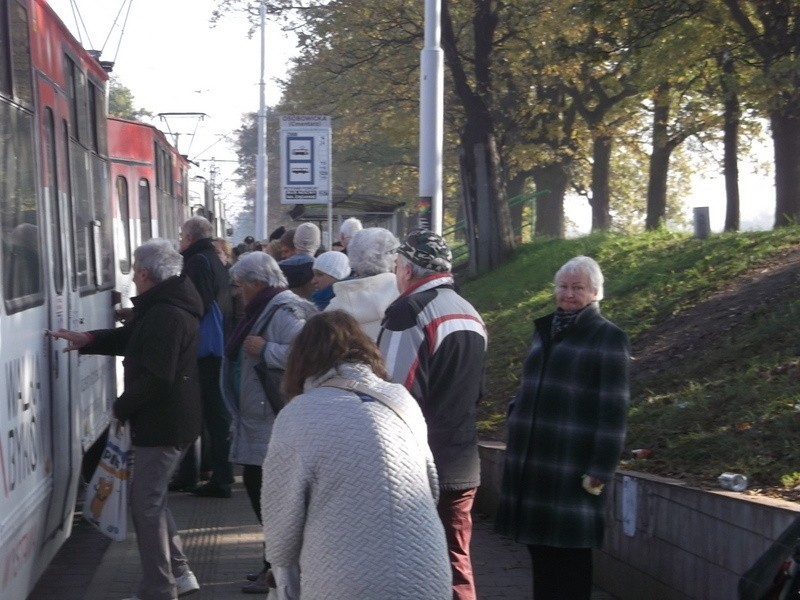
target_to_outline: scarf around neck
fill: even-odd
[[[272,299],[287,288],[268,286],[259,291],[256,295],[244,308],[244,316],[234,331],[226,344],[225,353],[229,360],[235,360],[237,356],[241,346],[259,317]]]
[[[553,316],[551,331],[551,337],[553,338],[563,336],[563,334],[574,326],[576,321],[580,314],[586,310],[592,304],[573,312],[567,312],[558,307]]]

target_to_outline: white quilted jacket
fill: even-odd
[[[449,600],[451,596],[451,572],[444,532],[434,504],[438,495],[435,468],[428,445],[420,446],[408,426],[390,409],[377,400],[365,401],[355,393],[319,385],[335,375],[358,380],[404,402],[419,422],[425,422],[415,401],[402,386],[380,380],[363,365],[345,364],[316,380],[306,382],[306,392],[291,401],[276,420],[263,468],[262,509],[267,558],[275,567],[301,566],[300,598],[304,599],[349,600]]]

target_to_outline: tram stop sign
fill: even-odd
[[[331,121],[330,116],[312,115],[302,115],[296,116],[282,115],[280,119],[281,197],[281,204],[329,204],[331,200]]]

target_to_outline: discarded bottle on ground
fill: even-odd
[[[748,483],[747,477],[741,474],[730,472],[724,472],[718,478],[718,482],[721,487],[732,491],[741,492],[747,489]]]

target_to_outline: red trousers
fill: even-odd
[[[453,600],[476,600],[476,591],[470,556],[470,545],[472,534],[472,521],[471,512],[477,488],[471,488],[466,490],[450,491],[441,491],[438,506],[438,512],[444,526],[453,576]]]

